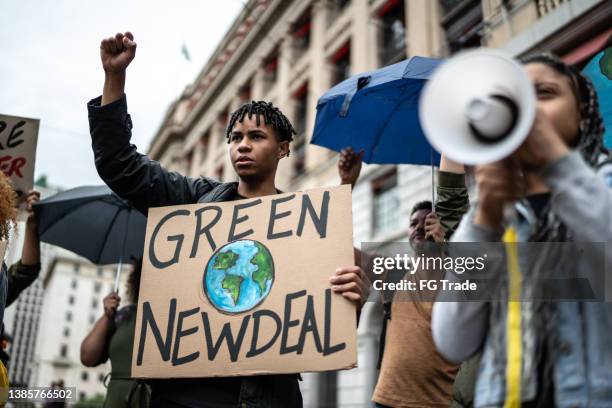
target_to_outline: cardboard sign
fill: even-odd
[[[34,119],[4,115],[0,115],[0,169],[11,181],[13,187],[17,194],[20,204],[24,201],[28,191],[33,188],[34,176],[34,170],[39,121],[38,119]]]
[[[132,376],[142,378],[207,377],[291,373],[342,369],[356,367],[356,315],[354,303],[331,291],[329,279],[338,267],[354,265],[350,187],[340,186],[229,202],[156,208],[149,209],[132,363]]]

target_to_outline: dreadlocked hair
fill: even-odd
[[[250,120],[254,114],[256,119],[256,125],[260,126],[262,116],[265,125],[271,126],[277,133],[281,141],[286,141],[291,142],[296,132],[289,120],[281,111],[270,102],[260,101],[253,101],[244,104],[235,111],[232,114],[226,129],[226,137],[229,144],[232,130],[238,121],[242,123],[247,113]],[[287,155],[289,157],[289,150]]]
[[[17,214],[16,201],[17,197],[7,177],[0,171],[0,240],[6,240],[8,239],[11,226],[15,226]]]

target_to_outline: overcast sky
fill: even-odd
[[[0,113],[41,119],[36,162],[36,177],[46,173],[49,183],[66,188],[90,184],[101,184],[93,163],[87,117],[86,102],[102,93],[103,75],[99,55],[99,44],[102,38],[128,30],[132,32],[138,45],[136,57],[129,67],[126,88],[129,110],[134,123],[133,141],[142,152],[146,151],[170,103],[181,94],[185,86],[193,81],[243,7],[242,0],[115,1],[47,0],[5,0],[0,15]],[[180,51],[184,42],[193,61],[188,62]]]

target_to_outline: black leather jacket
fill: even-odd
[[[153,207],[199,203],[229,201],[236,199],[237,193],[237,183],[223,183],[207,178],[192,178],[164,169],[160,164],[137,152],[136,147],[130,143],[132,124],[127,108],[126,96],[101,108],[101,96],[92,100],[87,105],[96,168],[103,181],[119,196],[132,202],[136,208],[146,215],[148,207]],[[264,376],[188,379],[151,380],[152,392],[151,406],[204,407],[302,407],[302,399],[298,382],[298,375],[270,375]]]

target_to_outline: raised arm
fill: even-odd
[[[469,208],[469,199],[465,179],[465,170],[463,164],[455,162],[442,155],[440,163],[440,170],[438,174],[437,196],[435,204],[435,211],[446,234],[446,239],[449,239],[458,226],[462,218]]]
[[[135,56],[136,45],[130,32],[102,40],[100,47],[101,59],[105,74],[104,88],[102,96],[92,100],[88,104],[89,124],[96,167],[101,178],[118,195],[131,201],[137,208],[145,213],[149,207],[194,203],[202,195],[215,187],[218,183],[212,180],[203,178],[195,179],[187,177],[175,172],[169,172],[158,163],[137,152],[136,147],[130,143],[132,124],[127,108],[127,103],[124,90],[127,67]]]
[[[32,209],[32,205],[40,200],[40,194],[38,191],[32,190],[28,192],[27,201],[27,205],[28,217],[26,222],[26,226],[21,258],[18,262],[12,265],[8,271],[8,283],[6,303],[7,307],[17,299],[21,292],[31,285],[37,278],[41,269],[40,256],[40,244],[35,215]]]

